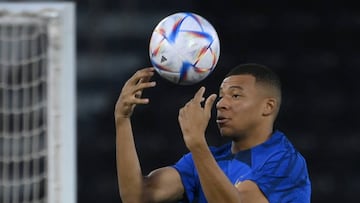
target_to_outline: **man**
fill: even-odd
[[[220,87],[218,102],[216,103],[217,115],[216,121],[222,136],[231,138],[232,142],[217,148],[208,147],[205,136],[205,131],[211,116],[211,109],[217,96],[215,93],[204,99],[205,88],[201,87],[194,96],[184,107],[180,109],[178,119],[186,146],[190,151],[174,165],[158,169],[143,177],[136,151],[132,133],[130,117],[136,105],[149,103],[149,98],[141,98],[142,91],[147,88],[153,87],[157,84],[150,80],[154,73],[154,68],[143,69],[137,72],[125,83],[116,105],[115,109],[118,179],[121,198],[124,203],[137,202],[194,202],[235,203],[290,202],[310,202],[311,187],[305,160],[295,149],[282,132],[273,129],[273,125],[279,111],[281,100],[281,86],[277,75],[265,66],[257,64],[244,64],[236,67],[226,76]]]

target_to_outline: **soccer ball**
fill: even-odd
[[[212,25],[203,17],[193,13],[187,12],[180,12],[168,16],[159,22],[153,31],[150,41],[149,50],[150,59],[157,73],[162,77],[173,83],[181,85],[189,85],[194,84],[203,80],[214,70],[219,58],[220,50],[220,42],[216,31]]]

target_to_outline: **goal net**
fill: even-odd
[[[75,177],[76,169],[75,140],[75,92],[74,37],[75,33],[74,28],[74,3],[0,3],[0,203],[7,203],[76,203],[76,182]]]

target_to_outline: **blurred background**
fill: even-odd
[[[156,168],[173,164],[184,154],[188,152],[181,137],[181,133],[177,120],[178,109],[193,95],[200,86],[207,86],[207,94],[216,93],[224,76],[230,69],[238,64],[252,62],[266,65],[273,69],[280,75],[283,85],[283,104],[276,127],[285,132],[293,143],[306,158],[312,183],[312,202],[357,202],[360,186],[360,134],[359,111],[360,97],[359,91],[360,57],[360,8],[347,1],[274,1],[258,0],[246,1],[184,0],[180,1],[144,0],[78,0],[77,4],[76,35],[77,45],[77,163],[78,203],[103,202],[110,203],[121,202],[117,185],[115,154],[115,130],[113,114],[114,106],[123,84],[136,70],[150,65],[148,53],[149,40],[153,29],[161,19],[176,12],[185,11],[195,12],[210,21],[217,30],[221,45],[220,59],[214,72],[206,79],[198,84],[190,86],[176,86],[155,75],[158,86],[145,92],[144,96],[152,99],[149,105],[137,107],[133,117],[133,127],[141,165],[145,174]],[[213,118],[209,124],[207,138],[210,145],[219,145],[225,142],[219,135]]]

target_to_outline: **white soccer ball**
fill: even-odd
[[[160,21],[153,31],[150,41],[149,50],[150,58],[151,62],[160,76],[176,84],[185,85],[190,85],[201,81],[207,77],[215,68],[219,58],[220,50],[220,42],[215,28],[203,17],[193,13],[180,12],[169,16]]]

